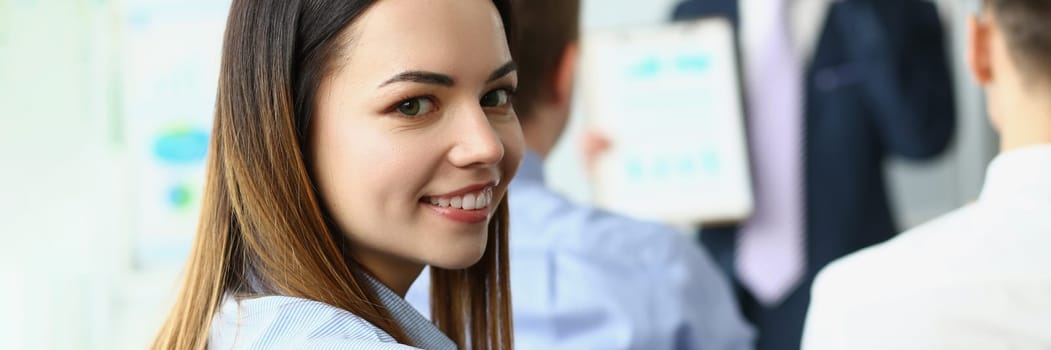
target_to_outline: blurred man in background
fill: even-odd
[[[979,201],[907,232],[890,241],[843,258],[824,269],[815,283],[803,348],[812,349],[1051,349],[1051,182],[1051,3],[1046,0],[986,0],[982,14],[970,19],[968,59],[973,77],[986,90],[988,113],[1001,138],[1001,154],[990,163]]]
[[[919,0],[686,0],[675,9],[674,18],[680,20],[708,16],[725,16],[737,24],[742,54],[748,131],[756,206],[754,216],[734,227],[702,228],[701,240],[726,272],[733,277],[743,313],[759,329],[758,349],[798,349],[810,293],[810,283],[818,270],[833,259],[892,237],[896,230],[886,194],[883,163],[890,154],[913,159],[930,159],[946,149],[954,129],[954,103],[941,23],[934,4]]]
[[[652,350],[665,349],[753,349],[753,333],[737,310],[731,286],[705,251],[671,228],[653,223],[641,222],[589,207],[577,205],[545,185],[543,162],[562,134],[569,117],[578,51],[579,0],[529,0],[515,2],[515,13],[519,24],[517,49],[513,51],[518,67],[519,84],[514,105],[522,125],[528,150],[517,176],[510,185],[510,266],[516,348],[522,349],[590,349],[603,350],[626,349]],[[428,310],[426,272],[408,294],[409,300],[421,310]]]

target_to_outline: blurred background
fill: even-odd
[[[229,0],[0,0],[0,261],[0,349],[142,349],[150,342],[178,285],[178,276],[195,228],[218,69],[222,34]],[[892,198],[901,228],[909,228],[976,198],[988,162],[996,152],[997,142],[985,117],[980,92],[965,73],[962,58],[965,15],[977,7],[977,1],[938,0],[951,44],[959,116],[953,146],[935,162],[919,164],[890,159]],[[584,31],[667,22],[676,0],[583,0]],[[590,190],[582,169],[578,143],[585,120],[574,117],[566,136],[551,156],[548,176],[553,186],[578,201],[589,202]]]

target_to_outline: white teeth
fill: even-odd
[[[472,210],[476,208],[476,196],[473,194],[467,194],[463,196],[462,204],[462,208],[465,210]]]
[[[483,190],[477,193],[471,193],[460,196],[440,198],[434,197],[426,198],[430,204],[444,208],[450,208],[468,210],[476,210],[485,208],[492,204],[493,194],[492,187]]]

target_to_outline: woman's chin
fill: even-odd
[[[474,265],[480,261],[484,253],[484,245],[479,249],[473,249],[470,251],[453,252],[449,251],[447,255],[435,257],[429,263],[431,266],[447,270],[459,270],[468,268]]]

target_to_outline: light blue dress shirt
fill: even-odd
[[[267,296],[237,300],[227,297],[214,317],[210,332],[208,348],[212,350],[241,349],[347,349],[376,350],[404,350],[417,348],[399,344],[386,332],[348,311],[313,300],[283,296]],[[421,349],[432,350],[456,350],[456,345],[448,337],[404,300],[376,280],[369,278],[368,282],[377,293],[384,305],[413,342]]]
[[[753,348],[753,331],[740,315],[730,286],[709,256],[694,242],[668,227],[640,221],[573,203],[545,186],[541,159],[535,154],[527,152],[518,173],[510,185],[510,261],[515,347],[524,350],[585,349],[643,349],[650,350],[673,349],[732,350]],[[429,273],[425,271],[409,291],[407,300],[420,310],[428,310]]]

